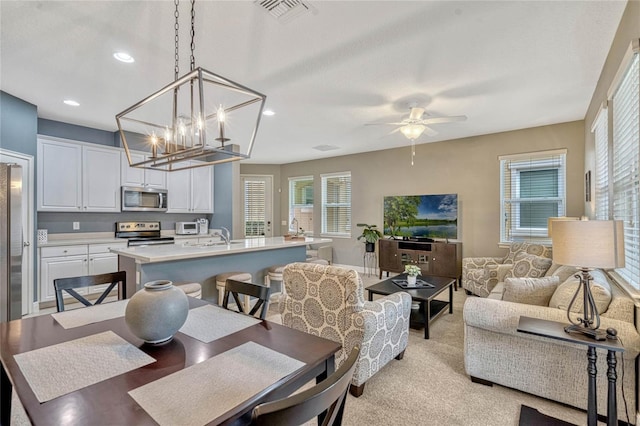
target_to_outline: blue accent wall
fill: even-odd
[[[62,122],[40,118],[38,120],[38,134],[67,139],[84,142],[88,142],[108,146],[116,146],[114,136],[114,132],[101,130]]]
[[[29,103],[7,93],[0,91],[0,147],[4,149],[30,155],[35,158],[37,149],[37,106]]]
[[[214,213],[212,221],[210,223],[210,228],[219,228],[223,226],[232,232],[233,216],[233,184],[233,162],[219,164],[214,166]],[[240,237],[233,236],[235,239]]]

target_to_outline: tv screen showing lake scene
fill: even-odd
[[[457,239],[457,194],[440,194],[437,195],[384,196],[384,234],[394,236]]]

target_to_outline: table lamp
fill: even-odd
[[[605,330],[599,330],[600,319],[590,287],[591,276],[589,272],[596,268],[608,269],[624,267],[624,233],[622,221],[555,221],[553,225],[552,243],[553,247],[553,261],[559,264],[577,267],[582,273],[575,276],[581,281],[567,309],[567,316],[571,324],[564,328],[567,333],[579,333],[598,340],[604,340],[606,336]],[[571,315],[572,307],[576,303],[581,287],[583,291],[583,315],[574,320]]]

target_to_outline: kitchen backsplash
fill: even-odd
[[[97,213],[51,212],[38,212],[37,217],[38,229],[47,229],[48,234],[65,233],[110,232],[115,232],[115,223],[127,221],[161,221],[161,230],[174,230],[176,221],[194,221],[198,218],[204,217],[212,221],[212,214],[187,214],[148,212]],[[73,227],[73,222],[79,222],[79,229],[74,231]]]

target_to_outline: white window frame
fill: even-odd
[[[338,237],[351,238],[351,202],[352,198],[351,183],[351,171],[343,172],[324,174],[321,175],[322,198],[321,205],[321,213],[322,217],[321,224],[321,236],[332,237]],[[327,183],[330,178],[345,178],[349,177],[349,201],[341,203],[327,203]],[[349,212],[349,218],[344,232],[329,232],[327,229],[327,208],[339,207],[348,208]]]
[[[520,203],[534,201],[558,203],[557,216],[564,216],[566,209],[566,149],[499,156],[500,168],[500,244],[505,245],[515,241],[534,241],[550,245],[547,226],[536,228],[521,227],[519,221]],[[520,198],[520,176],[523,171],[544,170],[558,169],[558,197]],[[515,223],[507,229],[506,218],[508,214],[505,206],[509,203],[513,204],[515,210],[510,214]],[[510,181],[509,186],[510,192],[508,199],[506,195],[507,189],[505,179],[505,171],[506,163],[509,163]],[[559,163],[557,157],[561,159]]]

